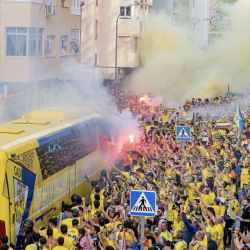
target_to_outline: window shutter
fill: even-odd
[[[76,15],[80,15],[80,0],[75,0],[76,2]]]
[[[74,16],[75,12],[75,0],[71,0],[71,14],[73,14]]]

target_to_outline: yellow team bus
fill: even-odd
[[[58,215],[62,208],[63,203],[71,203],[70,198],[72,194],[76,193],[86,198],[91,192],[91,186],[86,183],[85,173],[91,179],[97,180],[100,175],[100,171],[105,168],[105,163],[100,153],[111,147],[111,137],[117,141],[118,134],[113,135],[110,128],[115,126],[106,122],[104,118],[89,107],[69,106],[71,107],[58,107],[39,110],[30,112],[22,116],[21,119],[6,123],[0,124],[0,228],[0,240],[3,234],[7,234],[14,245],[18,246],[23,234],[22,227],[23,222],[27,219],[36,220],[35,226],[40,229],[44,227],[47,228],[49,219]]]

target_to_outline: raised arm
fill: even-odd
[[[91,185],[91,182],[89,178],[88,179],[86,172],[84,176],[86,178],[87,182]]]
[[[107,220],[108,220],[111,224],[113,220],[109,217],[108,213],[103,210],[102,212]]]
[[[202,193],[200,191],[197,186],[195,186],[195,190],[198,195],[198,196],[202,196]]]
[[[94,226],[95,224],[96,223],[92,220],[91,209],[91,205],[89,205],[88,208],[88,219],[91,225]]]

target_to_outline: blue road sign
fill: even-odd
[[[131,198],[130,205],[130,214],[134,216],[146,216],[153,217],[155,216],[156,204],[156,196],[155,192],[151,191],[137,190],[132,190],[130,194]]]
[[[176,141],[190,141],[191,139],[191,128],[188,126],[177,126],[176,129]]]

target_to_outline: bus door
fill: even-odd
[[[11,233],[11,242],[17,246],[21,246],[20,242],[23,234],[22,227],[23,222],[29,217],[29,213],[31,205],[33,195],[36,175],[24,167],[11,160],[8,160],[7,163],[6,175],[7,179],[9,196],[10,202],[10,211]]]

